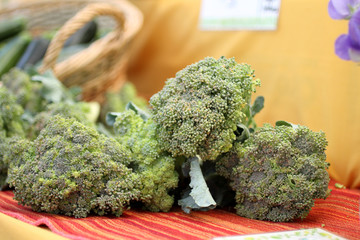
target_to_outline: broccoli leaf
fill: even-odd
[[[131,110],[135,112],[135,114],[139,115],[145,122],[150,116],[148,113],[141,109],[133,103],[131,102],[130,102],[126,105],[125,110]],[[119,112],[108,112],[106,115],[106,124],[113,127],[116,120],[117,117],[123,113]]]
[[[190,163],[190,167],[189,174],[191,180],[189,185],[191,189],[185,192],[182,199],[177,202],[182,208],[183,212],[189,213],[193,210],[200,210],[204,211],[216,208],[216,203],[213,198],[211,194],[207,185],[200,167],[200,163],[201,159],[198,156],[188,159],[188,163]]]
[[[71,103],[75,101],[71,93],[66,91],[67,90],[63,84],[59,81],[53,73],[52,71],[46,71],[44,74],[40,75],[35,75],[30,79],[33,81],[40,82],[44,85],[41,92],[43,96],[48,102],[52,103],[67,102]]]
[[[109,126],[114,126],[115,121],[118,116],[122,114],[119,112],[108,112],[106,115],[106,124]]]
[[[133,111],[138,115],[145,121],[151,116],[146,112],[137,106],[132,102],[128,102],[125,108],[127,110],[131,110]]]
[[[280,120],[276,122],[275,125],[276,126],[286,126],[291,127],[295,129],[298,128],[298,125],[294,124],[291,123],[283,120]]]
[[[264,107],[264,97],[262,96],[258,96],[255,100],[252,106],[251,107],[251,114],[253,118],[257,113],[259,113]]]

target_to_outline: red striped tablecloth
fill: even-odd
[[[122,217],[102,216],[93,216],[82,219],[77,219],[70,217],[34,212],[29,208],[18,205],[13,199],[13,193],[9,191],[0,192],[0,212],[36,226],[45,225],[53,232],[70,239],[155,239],[159,240],[164,239],[209,239],[220,236],[237,235],[290,230],[308,228],[315,228],[319,227],[343,237],[350,239],[360,239],[360,227],[359,212],[360,190],[338,189],[334,188],[334,182],[331,182],[332,194],[325,200],[317,200],[309,215],[306,219],[287,223],[276,223],[247,219],[228,211],[217,209],[206,212],[193,212],[187,215],[177,208],[168,213],[153,213],[144,211],[130,210],[125,211]]]

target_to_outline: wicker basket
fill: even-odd
[[[50,30],[59,29],[52,40],[44,58],[43,65],[38,69],[41,73],[48,69],[52,69],[57,78],[63,82],[65,86],[80,86],[83,90],[83,100],[88,101],[103,101],[104,93],[109,89],[115,90],[120,89],[126,78],[126,71],[128,55],[127,47],[141,27],[143,19],[142,13],[134,6],[125,0],[103,1],[84,1],[80,0],[72,1],[63,0],[61,1],[44,1],[25,4],[5,8],[0,11],[0,20],[12,17],[19,16],[25,17],[28,21],[27,28],[34,36]],[[96,17],[100,29],[102,28],[113,29],[107,35],[91,44],[88,48],[57,64],[57,59],[65,42],[68,38],[85,24]]]

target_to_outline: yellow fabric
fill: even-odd
[[[0,240],[13,240],[17,239],[28,240],[34,239],[35,240],[65,240],[67,239],[52,232],[46,228],[42,228],[31,225],[4,214],[0,212]]]
[[[133,45],[128,76],[137,86],[141,94],[148,97],[161,89],[166,79],[174,76],[178,70],[207,56],[219,57],[223,55],[227,57],[234,57],[239,62],[245,62],[251,65],[263,83],[256,94],[265,96],[265,108],[255,119],[261,124],[265,122],[273,124],[278,120],[285,120],[298,124],[306,125],[315,131],[323,130],[326,134],[329,142],[327,153],[331,166],[329,170],[331,177],[349,187],[360,187],[360,66],[355,63],[341,60],[334,53],[334,42],[337,36],[347,32],[347,21],[334,21],[328,16],[327,9],[328,0],[282,0],[277,31],[200,31],[198,27],[199,15],[201,0],[131,0],[143,11],[145,18],[144,26]]]

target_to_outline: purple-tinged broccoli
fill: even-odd
[[[235,197],[237,214],[244,217],[261,220],[267,220],[276,222],[289,221],[299,218],[305,218],[314,204],[314,199],[325,198],[331,193],[328,189],[329,177],[327,170],[329,165],[326,161],[325,149],[327,145],[327,141],[323,132],[313,132],[304,126],[292,125],[271,126],[267,124],[250,134],[248,140],[236,142],[231,150],[217,159],[217,172],[231,181],[230,185],[236,193]]]

